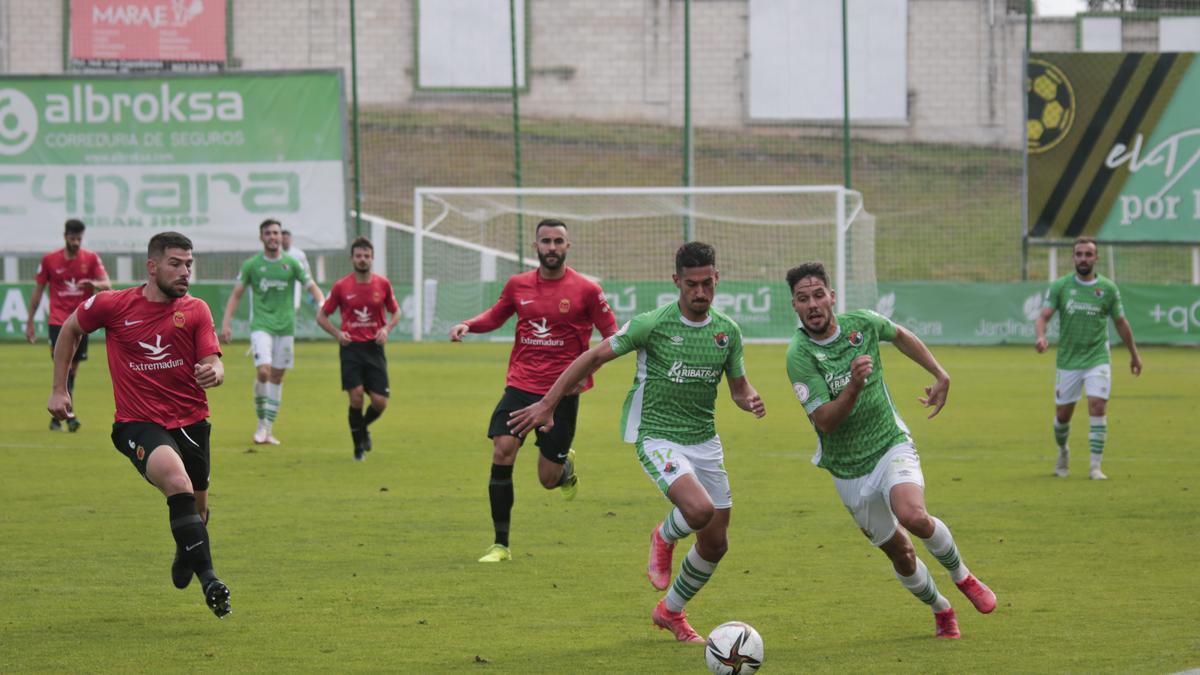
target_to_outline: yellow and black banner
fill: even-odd
[[[1085,234],[1106,241],[1200,242],[1200,61],[1191,53],[1034,53],[1028,61],[1026,81],[1027,100],[1028,234],[1032,238],[1069,239]]]

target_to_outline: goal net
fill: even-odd
[[[675,251],[684,241],[699,240],[715,246],[721,278],[712,306],[739,322],[748,341],[787,341],[797,325],[784,277],[788,269],[804,261],[823,260],[838,296],[839,310],[876,306],[874,219],[864,210],[861,193],[835,186],[750,186],[746,187],[582,188],[417,188],[414,193],[412,265],[415,311],[411,313],[415,340],[444,334],[454,323],[472,317],[494,303],[509,275],[538,266],[533,233],[540,220],[553,217],[567,224],[571,245],[566,264],[601,283],[619,323],[678,297],[671,280]],[[513,333],[512,324],[492,335],[507,339]]]

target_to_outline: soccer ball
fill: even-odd
[[[762,664],[764,651],[762,638],[754,628],[744,622],[732,621],[716,626],[709,635],[705,647],[705,660],[709,670],[718,675],[749,675],[756,672]]]
[[[1055,146],[1066,136],[1074,119],[1075,111],[1075,99],[1072,87],[1063,72],[1051,63],[1031,58],[1028,65],[1026,84],[1028,107],[1027,130],[1027,150],[1032,153],[1044,152]]]

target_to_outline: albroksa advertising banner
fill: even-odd
[[[1193,53],[1032,53],[1028,62],[1027,97],[1028,224],[1031,238],[1070,239],[1085,234],[1104,241],[1200,242],[1200,63]]]
[[[104,252],[142,252],[151,234],[174,229],[190,236],[199,251],[247,251],[259,248],[256,224],[268,217],[280,218],[294,234],[298,247],[314,249],[342,248],[345,244],[346,200],[341,71],[270,74],[0,78],[0,229],[4,252],[41,254],[61,245],[62,223],[76,217],[87,224],[87,247]]]

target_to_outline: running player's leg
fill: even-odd
[[[196,510],[207,529],[209,525],[208,491],[210,471],[210,448],[211,426],[207,421],[201,421],[187,427],[169,432],[183,462],[185,470],[192,484]],[[183,547],[177,544],[175,559],[172,564],[172,581],[177,588],[187,588],[194,574]],[[209,549],[211,553],[211,531]]]
[[[282,382],[286,371],[292,368],[294,364],[294,336],[272,336],[272,344],[270,368],[266,389],[266,399],[264,407],[265,418],[263,426],[266,435],[265,442],[276,445],[280,443],[273,435],[273,426],[278,416],[281,405],[282,395]]]
[[[886,497],[892,486],[885,483],[890,453],[880,458],[871,474],[849,479],[834,478],[833,482],[842,501],[862,532],[872,544],[885,553],[891,562],[898,581],[919,600],[929,606],[934,614],[938,637],[959,638],[955,617],[949,601],[941,595],[925,564],[917,557],[907,533],[901,526]]]
[[[204,521],[198,513],[193,483],[187,472],[176,441],[168,431],[153,423],[119,423],[114,425],[112,439],[117,449],[126,455],[143,476],[166,496],[172,535],[181,554],[191,570],[201,581],[208,605],[219,618],[229,613],[228,590],[217,578],[213,570],[208,535]]]
[[[548,433],[536,432],[536,443],[539,449],[538,474],[540,483],[547,489],[561,488],[563,497],[568,501],[573,500],[577,493],[578,481],[572,444],[575,433],[578,408],[578,396],[567,396],[561,400],[554,413],[554,425]]]
[[[372,442],[368,427],[383,414],[387,407],[390,394],[390,387],[384,346],[373,343],[367,343],[360,352],[360,372],[364,387],[369,396],[369,404],[363,415],[364,430],[363,441],[363,450],[368,453],[372,448]]]
[[[1055,470],[1055,474],[1060,477],[1065,477],[1069,475],[1069,451],[1068,442],[1070,430],[1070,422],[1072,418],[1076,403],[1082,396],[1084,370],[1069,370],[1057,369],[1056,374],[1055,397],[1056,410],[1053,425],[1053,430],[1058,452]]]
[[[479,562],[497,562],[511,559],[509,540],[512,510],[515,499],[512,477],[515,460],[524,439],[512,435],[508,425],[510,413],[539,400],[540,396],[508,386],[489,419],[488,436],[493,442],[492,462],[488,487],[488,491],[494,530],[494,542]]]
[[[255,443],[261,444],[266,442],[266,433],[265,429],[266,413],[267,387],[270,374],[271,357],[273,347],[272,336],[264,331],[253,331],[250,336],[251,352],[256,371],[255,380],[253,385],[255,410],[257,423],[254,438]]]
[[[689,467],[688,472],[674,480],[667,492],[668,497],[676,508],[697,534],[697,539],[686,555],[665,597],[661,599],[652,612],[652,622],[663,629],[670,630],[678,641],[701,643],[702,639],[687,621],[685,606],[707,582],[727,549],[726,534],[730,512],[728,508],[716,509],[708,493]]]
[[[361,462],[364,457],[364,439],[366,428],[363,418],[362,408],[364,400],[364,387],[360,384],[346,389],[348,397],[348,422],[352,438],[354,459]],[[343,364],[343,387],[347,384],[345,369],[345,364]]]
[[[1107,364],[1088,370],[1084,379],[1084,387],[1087,398],[1089,417],[1089,440],[1090,462],[1089,477],[1094,480],[1106,480],[1107,476],[1100,469],[1107,436],[1107,426],[1106,407],[1111,387],[1111,367]]]

